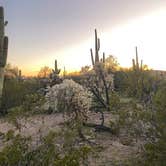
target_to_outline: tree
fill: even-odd
[[[90,70],[90,66],[85,66],[81,67],[80,75],[81,74],[87,74]]]
[[[105,60],[105,68],[107,69],[109,73],[113,73],[119,68],[119,64],[116,57],[115,57],[111,55],[109,55]]]
[[[38,74],[38,77],[41,78],[48,78],[52,72],[52,69],[47,66],[45,66],[41,68]]]

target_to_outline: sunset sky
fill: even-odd
[[[77,70],[82,66],[91,65],[90,53],[89,49],[94,47],[94,28],[97,28],[99,36],[101,40],[101,54],[104,50],[107,56],[110,54],[116,56],[121,66],[128,67],[131,65],[131,60],[135,55],[134,47],[138,46],[139,55],[142,60],[152,68],[166,70],[165,60],[166,58],[166,0],[85,0],[0,0],[0,5],[5,7],[5,19],[9,22],[6,28],[6,33],[9,37],[9,49],[8,62],[19,67],[23,72],[23,74],[32,74],[37,73],[42,66],[54,67],[54,59],[57,59],[61,69],[64,65],[67,70]]]

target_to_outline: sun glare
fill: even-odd
[[[124,25],[122,25],[113,29],[112,32],[107,32],[107,35],[103,38],[105,49],[107,50],[111,48],[111,51],[113,55],[117,56],[119,61],[122,66],[130,66],[131,64],[131,57],[132,59],[134,55],[135,57],[134,47],[138,45],[140,59],[141,58],[142,58],[146,64],[155,69],[162,69],[166,70],[165,63],[165,58],[166,52],[165,48],[166,38],[166,32],[165,34],[166,24],[166,13],[165,9],[160,11],[156,12],[146,16],[130,21]]]

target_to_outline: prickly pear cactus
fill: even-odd
[[[3,7],[0,7],[0,105],[1,103],[2,93],[3,89],[4,77],[4,70],[6,63],[7,59],[8,45],[8,38],[9,37],[5,36],[5,25],[6,23],[4,21],[4,12]]]

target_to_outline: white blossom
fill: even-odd
[[[77,83],[72,80],[65,79],[61,84],[58,84],[51,87],[46,95],[46,102],[49,107],[54,111],[52,112],[63,112],[73,118],[86,118],[86,114],[89,110],[91,106],[92,98],[92,94],[86,89],[81,85]]]

